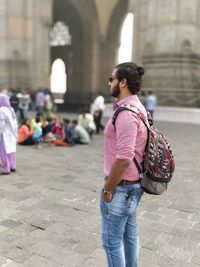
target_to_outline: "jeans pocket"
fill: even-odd
[[[101,194],[100,197],[100,208],[101,214],[107,214],[107,210],[108,210],[107,206],[108,202],[107,204],[103,199]]]
[[[130,210],[132,213],[135,209],[136,210],[137,207],[143,194],[143,189],[140,188],[142,187],[137,187],[139,188],[134,188],[134,189],[131,195],[131,201]]]
[[[109,213],[114,214],[112,215],[122,216],[126,216],[127,214],[127,209],[128,207],[126,197],[126,191],[116,190],[113,195],[112,201],[109,203],[108,204],[108,209]]]

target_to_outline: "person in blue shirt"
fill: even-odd
[[[64,119],[63,120],[63,124],[65,136],[64,141],[69,144],[71,145],[69,146],[73,146],[75,145],[74,136],[74,129],[71,127],[70,127],[69,123],[70,125],[70,120],[66,118]]]
[[[157,105],[157,98],[155,94],[154,95],[152,91],[149,91],[147,96],[146,99],[146,108],[149,112],[151,115],[151,116],[153,120],[155,110]]]

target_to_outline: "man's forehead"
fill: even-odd
[[[112,77],[113,75],[115,78],[117,71],[117,69],[115,68],[112,73]]]

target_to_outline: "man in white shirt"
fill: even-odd
[[[72,122],[72,126],[74,133],[74,139],[75,143],[80,144],[89,144],[90,142],[90,137],[87,131],[80,125],[79,126],[77,120],[73,120]]]
[[[28,118],[28,114],[29,106],[30,102],[31,102],[29,93],[25,90],[21,93],[23,94],[19,93],[18,95],[19,99],[19,103],[20,117],[21,121]]]
[[[89,134],[91,138],[93,134],[96,130],[96,127],[94,122],[94,118],[93,115],[85,111],[84,111],[80,114],[79,115],[78,120],[78,124],[82,126],[84,128],[85,128],[88,133],[89,133]]]
[[[104,128],[104,127],[101,122],[103,114],[103,112],[105,108],[105,102],[104,98],[101,93],[102,92],[98,92],[98,96],[95,99],[92,105],[91,109],[91,113],[92,113],[94,117],[94,121],[96,126],[96,133],[99,134],[100,130],[103,130]]]

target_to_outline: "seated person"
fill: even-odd
[[[74,144],[74,132],[73,128],[68,124],[70,124],[70,120],[66,118],[64,120],[63,118],[63,123],[65,136],[64,138],[65,142],[71,145],[72,147]]]
[[[58,140],[62,140],[64,138],[63,125],[59,118],[54,118],[56,119],[53,119],[52,129],[52,133],[53,133],[57,141]]]
[[[32,145],[34,144],[33,135],[34,134],[33,130],[30,130],[30,126],[29,119],[24,119],[18,131],[18,141],[17,139],[18,144],[23,145]]]
[[[48,122],[48,121],[45,120],[42,113],[41,112],[37,112],[35,118],[32,119],[30,123],[31,130],[33,130],[35,126],[36,120],[40,121],[42,129],[42,130],[47,126]]]
[[[41,122],[43,117],[43,116],[41,112],[37,112],[34,119],[33,117],[30,122],[30,126],[31,130],[33,130],[35,126],[36,120],[36,119],[40,119]]]
[[[43,139],[42,136],[42,125],[41,120],[38,116],[38,118],[36,118],[34,126],[34,130],[33,139],[37,148],[41,148],[41,143]]]
[[[90,137],[87,131],[80,125],[79,126],[77,120],[73,120],[72,122],[72,126],[74,134],[74,140],[76,144],[89,144],[90,142]]]
[[[96,127],[94,122],[94,118],[93,115],[85,111],[81,113],[78,118],[78,124],[85,128],[89,134],[90,136],[91,138],[93,134],[96,130]]]
[[[69,125],[70,121],[69,119],[63,119],[63,138],[62,140],[58,140],[54,141],[54,144],[58,146],[65,146],[63,147],[73,146],[74,144],[73,130],[72,129]]]
[[[42,129],[43,138],[44,142],[46,142],[50,144],[54,142],[53,141],[57,140],[56,139],[53,133],[52,134],[53,126],[52,120],[53,119],[49,118],[47,119],[47,123]]]

